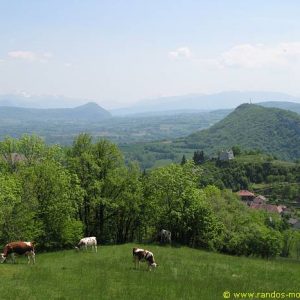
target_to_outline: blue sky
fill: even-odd
[[[8,1],[0,0],[0,94],[11,93],[43,94],[58,95],[95,100],[107,108],[122,107],[146,98],[195,93],[212,93],[227,90],[256,90],[279,91],[299,96],[300,92],[299,76],[300,68],[300,2],[296,0],[267,0],[261,1],[251,0],[195,1],[187,0],[133,1],[129,0],[117,1],[80,1],[30,0]]]

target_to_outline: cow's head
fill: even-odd
[[[0,263],[2,263],[6,260],[6,256],[5,258],[4,253],[1,253],[0,256]]]
[[[158,264],[154,262],[154,264],[153,262],[150,266],[153,268],[155,268],[159,265]]]

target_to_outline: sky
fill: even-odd
[[[167,96],[202,93],[212,93],[233,90],[250,91],[254,90],[277,91],[300,97],[300,0],[224,0],[220,1],[184,0],[122,0],[87,0],[83,1],[59,0],[0,0],[0,94],[21,93],[28,95],[59,95],[96,101],[105,108],[124,107],[145,99]]]

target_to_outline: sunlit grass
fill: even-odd
[[[27,265],[26,259],[20,258],[15,265],[7,263],[0,266],[0,299],[123,299],[223,299],[222,294],[224,290],[235,291],[253,291],[257,292],[280,291],[299,291],[300,263],[292,261],[276,260],[266,260],[228,256],[183,247],[179,248],[163,247],[152,245],[143,246],[154,253],[159,266],[155,271],[149,272],[145,263],[141,266],[140,270],[135,270],[132,260],[132,251],[133,243],[119,246],[100,246],[97,253],[77,253],[71,250],[52,253],[37,254],[37,265]]]

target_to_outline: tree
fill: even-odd
[[[204,152],[202,151],[196,150],[198,151],[195,151],[193,156],[193,160],[196,165],[202,164],[205,160]]]
[[[90,135],[86,134],[80,134],[75,140],[72,147],[68,153],[68,167],[70,171],[78,176],[80,184],[84,191],[83,204],[79,211],[80,219],[84,224],[85,236],[96,235],[100,242],[105,240],[106,233],[104,228],[105,224],[107,209],[109,205],[111,195],[115,192],[110,185],[111,181],[110,178],[111,174],[115,174],[114,171],[124,165],[123,157],[117,146],[106,140],[100,140],[96,143],[92,143],[92,139]]]
[[[25,167],[19,172],[18,176],[22,185],[22,204],[27,210],[32,212],[30,215],[31,228],[35,235],[34,240],[43,248],[61,248],[73,245],[82,235],[82,223],[76,219],[78,209],[81,205],[83,193],[76,176],[71,174],[62,166],[56,162],[46,160],[36,165]]]
[[[11,175],[0,175],[0,240],[4,243],[8,242],[7,241],[16,237],[20,238],[24,236],[18,233],[18,228],[14,227],[12,220],[13,219],[16,205],[21,203],[21,191],[19,182]]]
[[[232,149],[234,156],[237,156],[241,154],[242,152],[241,148],[239,147],[241,146],[236,145],[232,147]]]
[[[184,165],[187,161],[185,155],[182,156],[181,165]]]

